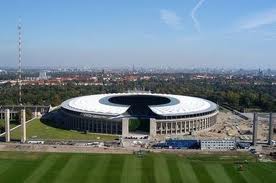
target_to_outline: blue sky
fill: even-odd
[[[271,68],[276,69],[276,0],[270,0],[133,0],[28,0],[3,0],[0,4],[0,66],[17,66],[17,34],[16,25],[20,16],[22,18],[23,28],[23,66],[82,66],[105,67],[131,67],[133,63],[138,67],[155,67],[168,66],[178,68],[206,67],[219,68]]]

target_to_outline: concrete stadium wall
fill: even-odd
[[[109,119],[108,117],[92,117],[93,115],[89,117],[84,116],[77,114],[75,114],[65,110],[60,110],[62,115],[59,121],[56,122],[57,125],[66,129],[69,129],[81,131],[86,131],[95,133],[116,134],[127,136],[129,134],[128,127],[128,118]],[[191,118],[175,119],[158,119],[150,118],[150,136],[163,135],[181,135],[190,134],[191,132],[203,130],[208,128],[212,126],[216,123],[218,111],[204,116],[200,116]]]
[[[217,111],[213,113],[205,116],[196,117],[192,118],[179,119],[169,120],[156,120],[156,134],[159,135],[181,135],[190,134],[191,132],[203,130],[208,128],[212,126],[216,123],[218,111]]]
[[[84,131],[95,133],[112,134],[122,134],[122,121],[120,120],[114,120],[106,118],[97,118],[80,116],[80,115],[71,114],[68,112],[61,110],[62,119],[61,120],[56,122],[57,125],[63,128],[71,130]]]

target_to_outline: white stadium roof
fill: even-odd
[[[200,98],[187,96],[177,95],[164,94],[142,93],[116,93],[114,94],[103,94],[84,96],[73,98],[66,101],[62,103],[62,107],[69,110],[78,112],[94,114],[105,115],[109,115],[116,116],[124,114],[128,110],[130,106],[128,105],[123,105],[111,103],[108,99],[112,97],[121,96],[129,96],[133,95],[134,96],[141,95],[154,96],[165,97],[171,100],[166,104],[148,106],[155,113],[162,116],[171,116],[186,115],[207,112],[214,110],[216,110],[217,106],[216,104],[210,101]]]

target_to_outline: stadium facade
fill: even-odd
[[[212,126],[216,123],[218,111],[218,108],[216,104],[210,101],[203,99],[194,97],[177,95],[145,93],[117,93],[113,94],[102,94],[78,97],[67,100],[62,103],[60,112],[62,116],[58,122],[58,126],[68,129],[91,132],[94,133],[117,134],[127,136],[133,132],[147,134],[151,136],[162,135],[180,135],[191,134],[192,132],[206,129]]]

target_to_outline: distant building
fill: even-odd
[[[200,145],[198,140],[177,140],[169,139],[162,143],[160,143],[153,145],[153,148],[157,148],[174,149],[199,149]]]
[[[47,80],[51,78],[50,76],[47,76],[47,72],[45,71],[41,71],[40,70],[39,75],[38,77],[25,77],[25,80],[30,81],[36,81],[40,82],[42,80]],[[40,84],[38,83],[33,83],[28,82],[24,84],[29,84],[33,85],[36,84]]]
[[[0,69],[0,74],[7,74],[7,71],[3,70]]]
[[[237,142],[237,145],[236,143],[237,148],[244,149],[249,149],[251,145],[251,143],[247,142]]]
[[[37,79],[42,80],[46,80],[50,78],[51,77],[47,76],[47,72],[46,71],[42,71],[40,72],[39,73],[39,78]]]
[[[201,149],[204,150],[226,150],[235,149],[236,145],[236,144],[235,140],[201,140],[200,143]]]

